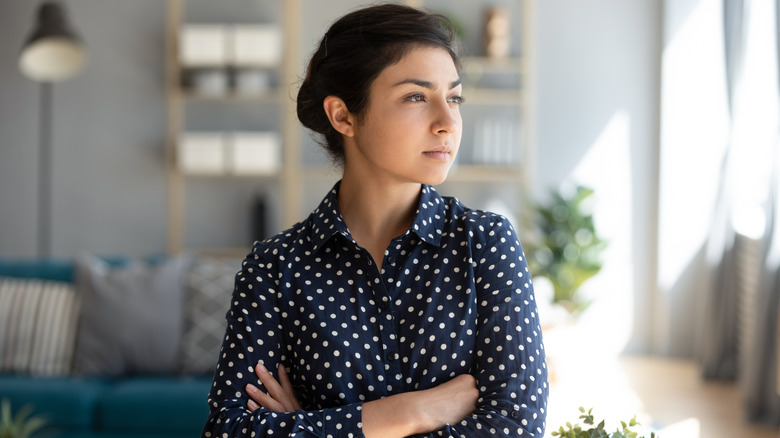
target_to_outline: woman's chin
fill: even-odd
[[[448,171],[440,174],[434,174],[426,175],[422,183],[427,185],[436,186],[441,184],[445,182],[449,172]]]

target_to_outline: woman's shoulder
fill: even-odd
[[[336,210],[336,197],[340,183],[337,183],[328,193],[317,208],[310,213],[308,217],[287,229],[265,239],[255,242],[248,258],[271,261],[273,260],[284,261],[286,256],[293,253],[306,254],[313,252],[333,235],[341,230],[340,219]]]
[[[514,230],[510,219],[504,215],[499,213],[487,210],[472,208],[465,205],[456,197],[450,196],[442,196],[449,221],[455,226],[459,226],[469,230],[483,231],[504,228]]]
[[[247,261],[253,260],[258,261],[268,261],[284,259],[285,255],[309,240],[309,229],[308,220],[299,222],[285,230],[261,240],[255,241],[250,252],[247,257]]]

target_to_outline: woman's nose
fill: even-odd
[[[437,105],[435,119],[432,127],[435,134],[452,134],[456,132],[460,129],[461,121],[459,110],[457,106],[445,100]]]

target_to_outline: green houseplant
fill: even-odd
[[[16,415],[13,415],[11,404],[9,400],[3,399],[0,403],[0,438],[27,438],[44,427],[47,421],[41,416],[31,416],[33,409],[30,405],[20,408]]]
[[[545,203],[536,203],[532,209],[533,217],[530,221],[532,225],[531,239],[527,245],[528,263],[534,277],[543,277],[551,281],[553,292],[553,304],[561,305],[572,315],[577,316],[591,304],[577,293],[584,282],[598,273],[602,267],[601,255],[606,246],[606,242],[598,236],[594,224],[593,216],[586,207],[588,199],[595,193],[592,189],[579,185],[570,190],[563,189],[551,191],[549,201]]]
[[[558,430],[553,431],[551,435],[555,437],[566,438],[644,438],[644,436],[639,436],[638,432],[633,431],[632,428],[639,425],[635,417],[627,422],[621,421],[622,428],[617,429],[611,433],[606,431],[604,419],[597,424],[592,413],[592,408],[586,412],[582,406],[579,409],[581,413],[579,417],[586,426],[584,428],[578,424],[567,423],[566,426],[560,426]],[[656,434],[651,432],[648,438],[659,438]]]

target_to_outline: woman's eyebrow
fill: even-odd
[[[432,82],[418,79],[405,79],[393,85],[393,87],[399,86],[405,84],[412,84],[416,85],[432,90],[437,89]],[[462,80],[459,78],[451,83],[450,84],[449,89],[452,89],[458,86],[462,83]]]

